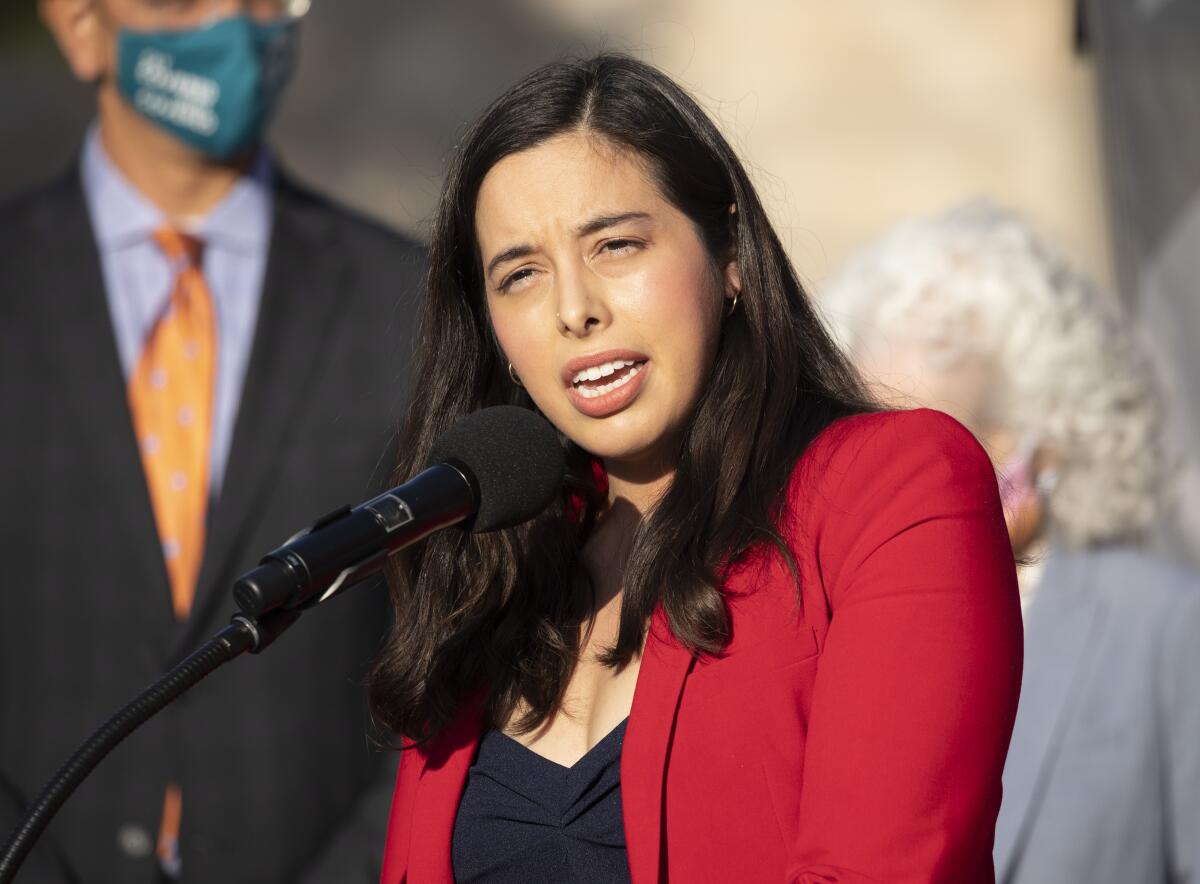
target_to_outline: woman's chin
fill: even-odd
[[[560,407],[550,409],[542,408],[542,412],[568,439],[593,456],[604,461],[610,472],[624,466],[639,468],[649,464],[660,465],[674,435],[672,428],[674,421],[664,418],[663,411],[671,411],[644,399],[617,413],[601,418],[594,418],[582,414],[570,404],[554,403]]]
[[[632,481],[649,480],[659,477],[673,468],[664,434],[625,439],[619,438],[590,439],[577,443],[593,456],[603,461],[610,475],[620,475]]]

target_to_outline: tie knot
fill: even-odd
[[[189,267],[198,267],[204,243],[198,238],[189,234],[183,233],[170,226],[164,226],[157,229],[154,233],[154,237],[160,248],[166,256],[172,263],[183,262]]]

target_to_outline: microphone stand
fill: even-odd
[[[266,648],[299,618],[301,610],[278,608],[260,615],[236,614],[231,623],[185,659],[142,691],[94,732],[59,769],[28,808],[22,820],[5,845],[0,860],[0,884],[10,884],[36,841],[60,807],[103,759],[132,732],[216,669],[247,651],[257,654]]]

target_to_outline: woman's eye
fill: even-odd
[[[618,255],[630,253],[636,249],[640,244],[639,242],[631,239],[612,239],[604,242],[601,246],[601,251]]]
[[[532,268],[521,268],[510,274],[502,280],[498,288],[502,292],[506,293],[516,284],[532,276],[534,272]]]

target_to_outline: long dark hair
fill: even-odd
[[[432,238],[411,402],[401,441],[398,480],[421,470],[433,441],[464,414],[495,404],[535,405],[509,376],[491,330],[473,217],[482,179],[499,160],[572,130],[584,131],[644,160],[664,196],[694,223],[716,268],[736,255],[742,284],[738,306],[724,322],[709,385],[679,442],[673,483],[636,532],[624,573],[620,630],[605,662],[618,667],[640,651],[651,614],[661,604],[675,638],[698,654],[718,654],[728,640],[728,621],[721,591],[723,569],[755,544],[770,543],[792,564],[787,544],[777,531],[778,507],[798,457],[821,431],[838,418],[872,408],[858,380],[814,313],[744,169],[716,127],[692,98],[665,74],[628,56],[605,54],[586,60],[555,62],[536,70],[495,101],[462,140],[445,180]],[[376,718],[394,732],[419,740],[440,732],[467,697],[482,694],[490,721],[504,724],[519,706],[524,710],[514,728],[532,730],[556,709],[575,663],[590,586],[579,556],[596,504],[589,455],[565,439],[569,469],[562,501],[531,523],[488,535],[445,530],[403,554],[390,576],[396,624],[372,671],[372,702]],[[571,497],[585,501],[582,517],[566,511]]]

